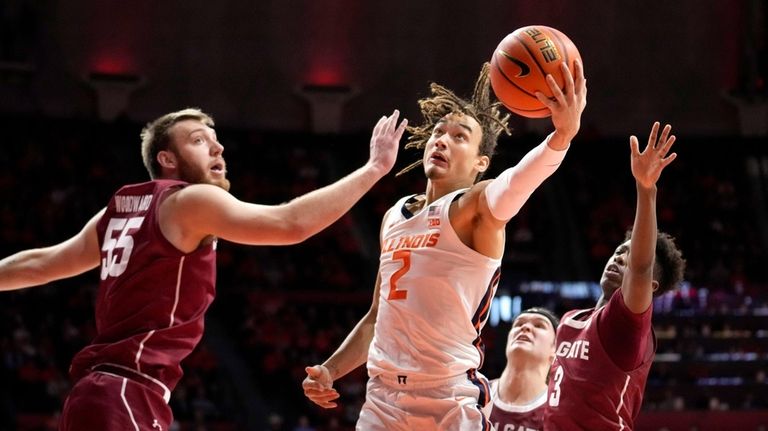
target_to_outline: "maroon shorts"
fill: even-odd
[[[99,372],[92,372],[77,382],[66,399],[59,425],[59,431],[91,431],[95,430],[110,431],[131,431],[135,430],[168,431],[173,419],[172,412],[162,395],[148,386],[123,376]]]

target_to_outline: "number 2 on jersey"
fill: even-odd
[[[392,258],[394,260],[402,260],[404,265],[392,274],[389,281],[390,289],[388,300],[402,300],[407,298],[407,290],[397,290],[397,282],[410,268],[410,264],[411,250],[398,250],[393,253]]]
[[[101,270],[101,280],[105,280],[108,276],[117,277],[121,275],[126,269],[134,246],[134,241],[132,236],[133,232],[141,227],[144,217],[127,218],[114,218],[110,219],[105,233],[102,250],[107,255],[102,259]],[[119,258],[115,253],[121,251]],[[115,238],[115,233],[119,234]]]

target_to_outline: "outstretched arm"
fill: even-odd
[[[369,347],[374,335],[374,328],[377,318],[379,294],[381,281],[380,275],[377,277],[372,304],[368,312],[358,323],[335,352],[321,365],[306,367],[307,376],[302,384],[305,396],[321,407],[328,408],[336,407],[335,399],[339,398],[339,394],[332,386],[334,381],[367,362]]]
[[[676,153],[667,155],[676,137],[668,135],[672,127],[667,124],[657,142],[659,123],[655,122],[646,147],[641,154],[636,136],[630,136],[631,158],[631,170],[636,181],[637,199],[635,219],[627,253],[625,245],[621,245],[616,252],[626,256],[626,265],[620,290],[607,299],[603,295],[598,302],[597,307],[606,306],[598,318],[598,326],[602,343],[615,364],[625,371],[633,370],[641,364],[645,357],[651,329],[651,306],[655,281],[653,275],[657,234],[656,209],[656,184],[663,169],[675,159]]]
[[[621,289],[625,303],[628,309],[635,313],[642,313],[651,305],[655,281],[653,275],[657,234],[656,203],[657,182],[663,169],[676,159],[676,153],[668,154],[676,136],[670,135],[671,125],[666,125],[657,139],[660,123],[654,122],[645,150],[640,153],[637,136],[630,136],[631,160],[631,169],[636,182],[637,195],[636,212],[629,248],[628,265]]]
[[[535,189],[559,167],[572,140],[579,130],[581,115],[586,105],[586,80],[581,62],[577,61],[575,65],[574,77],[564,63],[561,65],[565,79],[565,92],[561,91],[551,74],[547,76],[547,81],[554,96],[554,100],[549,99],[538,91],[536,97],[550,109],[555,130],[543,143],[532,150],[515,166],[505,171],[495,179],[489,182],[485,190],[485,199],[481,199],[481,212],[487,209],[493,217],[490,221],[502,226],[517,213]]]
[[[96,230],[96,225],[104,213],[103,209],[91,219],[77,235],[59,244],[50,247],[26,250],[19,252],[0,261],[0,291],[18,289],[46,284],[53,281],[74,276],[96,267],[99,263],[100,255]]]
[[[403,119],[398,126],[399,111],[395,111],[391,116],[381,118],[374,129],[370,143],[370,158],[364,166],[332,184],[299,197],[281,205],[259,205],[242,202],[220,188],[209,185],[195,185],[187,187],[172,195],[164,202],[161,211],[161,224],[163,231],[182,250],[194,249],[203,237],[213,235],[233,242],[256,245],[261,244],[279,245],[298,243],[319,232],[340,218],[383,176],[394,166],[400,140],[408,121]],[[174,237],[180,237],[180,244],[173,240]]]

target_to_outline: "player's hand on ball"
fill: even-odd
[[[552,75],[547,75],[546,79],[554,99],[547,98],[542,92],[536,92],[536,97],[549,108],[552,114],[552,122],[556,130],[569,140],[573,138],[579,130],[581,116],[586,106],[586,97],[587,93],[586,80],[581,61],[577,60],[574,63],[574,74],[572,75],[565,63],[560,64],[565,83],[564,91],[560,89]]]
[[[306,397],[316,404],[324,408],[333,408],[338,405],[333,401],[339,398],[338,392],[332,387],[333,381],[327,368],[322,365],[314,365],[316,366],[306,367],[307,376],[302,383],[303,390]]]

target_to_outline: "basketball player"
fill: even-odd
[[[500,377],[490,381],[491,397],[492,402],[485,409],[490,410],[489,419],[497,431],[543,431],[543,421],[547,398],[547,376],[555,354],[555,335],[559,320],[549,309],[535,307],[523,311],[516,318],[509,333],[506,348],[507,364]]]
[[[421,164],[428,179],[426,193],[402,197],[384,216],[381,231],[380,265],[371,308],[335,353],[322,365],[307,368],[308,375],[303,384],[307,396],[322,407],[333,407],[337,394],[331,387],[332,382],[366,362],[369,376],[366,400],[357,423],[358,430],[472,430],[490,429],[490,423],[480,410],[489,400],[489,382],[476,371],[483,363],[483,345],[480,337],[498,281],[505,239],[505,225],[519,210],[535,189],[557,169],[580,126],[580,118],[586,103],[586,84],[581,64],[576,65],[574,75],[564,65],[565,89],[561,92],[551,75],[546,79],[555,97],[551,100],[537,92],[537,98],[551,110],[555,131],[523,158],[518,165],[507,170],[494,180],[477,182],[488,168],[499,134],[506,129],[507,118],[500,115],[497,103],[491,103],[487,63],[476,83],[472,101],[462,100],[449,90],[436,84],[431,85],[432,96],[419,102],[426,124],[411,129],[412,135],[406,148],[424,149],[422,159],[408,168]]]
[[[250,245],[282,245],[298,243],[320,231],[345,214],[366,191],[393,167],[406,120],[397,125],[399,112],[380,119],[373,131],[367,164],[337,182],[281,205],[269,206],[241,202],[228,193],[229,185],[222,146],[218,140],[211,117],[197,109],[187,109],[167,114],[148,124],[141,134],[143,159],[152,181],[124,186],[113,196],[107,207],[95,215],[77,235],[55,246],[23,251],[0,261],[0,290],[20,289],[74,276],[98,267],[101,279],[96,306],[96,338],[74,357],[70,369],[75,384],[64,405],[60,423],[60,430],[168,430],[173,420],[168,398],[182,375],[180,364],[202,338],[204,313],[214,298],[217,238]]]
[[[630,137],[631,157],[631,170],[635,179],[637,194],[635,219],[631,234],[608,261],[600,281],[604,297],[596,308],[570,311],[564,315],[557,333],[555,359],[550,372],[547,407],[544,429],[549,431],[562,430],[631,430],[641,406],[644,388],[656,347],[656,340],[651,326],[652,298],[675,288],[682,278],[685,262],[670,235],[657,232],[656,207],[657,182],[661,173],[676,157],[676,153],[669,153],[676,136],[670,135],[671,127],[667,124],[658,137],[659,122],[652,127],[646,148],[640,153],[636,136]]]

